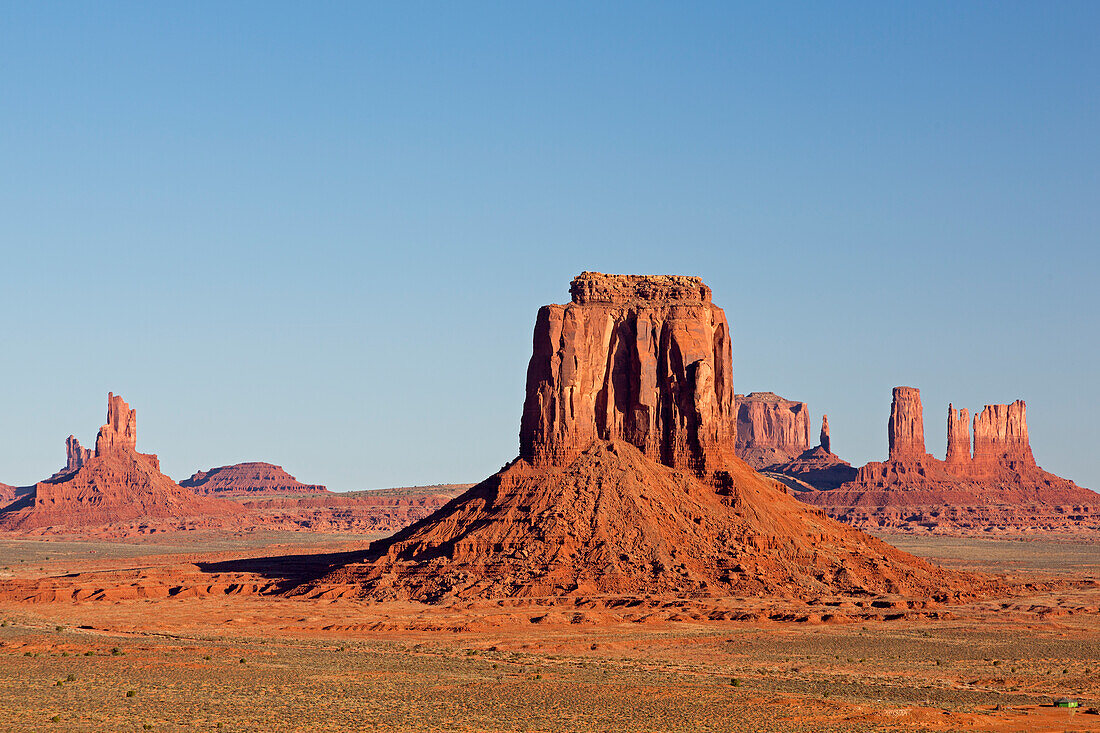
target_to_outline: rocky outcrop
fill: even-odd
[[[190,489],[199,495],[275,495],[328,493],[324,485],[310,485],[302,483],[279,466],[261,462],[249,462],[213,468],[208,471],[199,471],[180,483],[182,487]]]
[[[909,387],[895,388],[889,425],[890,457],[886,462],[871,462],[860,468],[853,479],[837,487],[796,493],[800,499],[825,509],[830,515],[864,528],[900,530],[908,526],[914,532],[936,531],[933,517],[944,516],[944,532],[988,526],[992,530],[998,526],[1027,527],[1027,517],[1035,517],[1032,529],[1047,529],[1056,525],[1065,530],[1081,529],[1087,531],[1098,523],[1092,514],[1100,510],[1100,495],[1037,467],[1029,445],[1024,402],[987,406],[974,418],[974,453],[971,457],[968,409],[948,408],[948,450],[944,462],[924,453],[919,392]]]
[[[810,418],[808,409],[805,403],[785,399],[771,392],[754,392],[747,395],[737,395],[737,431],[736,450],[738,456],[757,469],[784,462],[800,455],[810,448]]]
[[[957,410],[949,403],[947,430],[947,445],[946,462],[953,471],[967,471],[971,460],[971,449],[969,412],[965,407]]]
[[[126,448],[136,451],[136,411],[131,409],[125,401],[119,396],[109,393],[108,402],[107,423],[101,427],[97,436],[95,451],[97,457],[105,455],[119,448]]]
[[[373,599],[411,599],[428,602],[499,597],[692,596],[778,595],[808,599],[829,590],[850,593],[902,593],[947,599],[969,591],[972,578],[940,569],[842,525],[792,498],[780,484],[755,472],[732,452],[735,422],[728,330],[722,311],[710,304],[710,291],[696,278],[646,278],[584,274],[573,281],[573,305],[543,307],[538,316],[521,430],[521,457],[423,520],[372,546],[361,560],[354,560],[297,591],[321,597],[349,592]]]
[[[66,440],[66,465],[46,481],[56,481],[72,475],[92,457],[94,451],[82,447],[77,439],[71,434]]]
[[[831,439],[827,415],[823,413],[819,437],[819,444],[826,453],[832,453],[831,446]]]
[[[1035,462],[1030,445],[1026,417],[1026,405],[1021,399],[1009,404],[986,405],[980,414],[974,416],[974,463],[986,467],[992,464],[1018,464],[1034,466]]]
[[[815,490],[835,488],[855,478],[857,474],[857,470],[834,454],[825,449],[824,445],[819,445],[786,462],[770,465],[764,469],[764,473],[786,484],[784,477],[789,477],[809,485],[810,488]],[[797,485],[789,484],[793,490],[801,490]]]
[[[520,457],[537,466],[567,466],[595,440],[622,440],[638,448],[646,457],[671,467],[688,469],[701,476],[713,471],[723,450],[733,451],[736,432],[730,334],[724,311],[711,303],[711,291],[699,278],[680,276],[630,276],[583,272],[571,282],[571,304],[543,306],[537,316],[520,429]]]
[[[100,429],[95,454],[89,457],[72,441],[73,455],[84,462],[75,472],[61,479],[39,482],[32,491],[0,511],[0,529],[25,531],[46,528],[65,531],[109,524],[146,522],[158,520],[182,520],[188,517],[230,515],[241,511],[235,504],[219,499],[199,498],[160,472],[157,456],[138,453],[136,449],[136,415],[120,397],[110,394],[108,398],[108,422]]]
[[[888,424],[889,452],[890,461],[908,458],[919,458],[926,455],[923,426],[923,414],[919,389],[903,386],[894,388],[890,416]]]

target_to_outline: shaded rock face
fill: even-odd
[[[904,387],[894,387],[891,411],[888,426],[889,448],[889,459],[894,460],[906,458],[918,458],[926,455],[924,438],[922,405],[918,388]]]
[[[310,485],[302,483],[279,466],[262,462],[249,462],[213,468],[208,471],[199,471],[179,484],[183,487],[188,488],[201,495],[248,495],[322,493],[327,492],[326,487],[321,485]]]
[[[101,427],[97,436],[95,451],[95,456],[102,456],[118,448],[123,447],[136,451],[136,411],[131,409],[125,401],[119,396],[109,393],[108,402],[107,423]]]
[[[810,418],[806,403],[785,399],[771,392],[755,392],[736,396],[737,408],[737,428],[736,449],[738,456],[754,467],[758,469],[799,456],[810,447]]]
[[[680,276],[626,276],[584,272],[571,282],[572,303],[541,307],[535,325],[520,432],[520,456],[535,465],[567,465],[595,440],[623,440],[638,448],[646,457],[671,467],[689,469],[701,476],[713,471],[722,450],[733,450],[736,432],[730,334],[724,311],[711,303],[711,291],[699,278]]]
[[[1021,399],[1009,404],[986,405],[980,414],[974,416],[974,450],[973,459],[976,464],[1009,463],[1035,464],[1030,444],[1026,419],[1026,404]]]
[[[971,458],[969,412],[965,407],[957,410],[949,403],[947,430],[947,443],[946,463],[955,468],[962,468],[969,465]]]
[[[820,445],[826,453],[832,453],[831,448],[831,440],[827,415],[823,413],[822,422],[819,435],[819,441]]]

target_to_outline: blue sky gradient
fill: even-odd
[[[890,388],[901,383],[922,388],[928,449],[943,457],[947,407],[1027,400],[1033,449],[1041,466],[1100,489],[1100,288],[1100,3],[795,3],[750,7],[729,3],[394,3],[189,3],[178,6],[136,3],[0,3],[0,309],[5,399],[0,425],[0,482],[26,485],[58,469],[69,432],[91,444],[112,389],[139,410],[139,449],[157,453],[173,478],[232,461],[266,460],[335,490],[479,480],[514,456],[534,314],[541,304],[567,300],[568,280],[579,271],[700,274],[732,322],[737,392],[768,390],[808,402],[815,423],[828,412],[836,451],[856,464],[885,457]]]

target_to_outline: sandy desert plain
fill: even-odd
[[[947,461],[926,453],[919,389],[896,387],[888,425],[890,458],[855,469],[834,454],[826,419],[818,446],[810,448],[807,406],[769,393],[733,394],[729,324],[698,277],[580,274],[571,285],[571,302],[538,310],[517,457],[478,485],[449,485],[340,495],[297,480],[275,465],[255,462],[214,468],[177,483],[161,472],[158,456],[137,452],[136,411],[113,393],[93,451],[69,436],[66,467],[31,487],[10,487],[0,510],[0,730],[565,731],[1100,730],[1100,497],[1036,466],[1022,400],[976,412],[972,451],[968,413],[950,406]]]
[[[188,533],[126,541],[2,540],[0,579],[30,581],[34,594],[0,596],[0,726],[5,730],[452,730],[459,731],[1100,730],[1100,631],[1100,542],[1075,539],[1008,539],[889,536],[897,546],[951,567],[997,573],[1055,587],[932,609],[910,609],[886,597],[859,601],[825,598],[809,603],[760,598],[729,601],[747,619],[710,621],[706,603],[651,599],[615,609],[602,602],[455,602],[438,605],[266,595],[262,592],[336,553],[360,550],[370,537],[257,532],[248,534]],[[1051,700],[1067,695],[1081,700],[1077,710],[1050,707]],[[276,558],[255,563],[237,561],[246,557]]]

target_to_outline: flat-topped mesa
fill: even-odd
[[[819,437],[820,446],[828,453],[832,453],[831,448],[831,440],[828,421],[827,414],[823,414]]]
[[[953,408],[953,404],[949,404],[947,428],[947,445],[946,462],[950,468],[964,468],[969,466],[971,462],[971,445],[969,412],[965,407],[958,410]]]
[[[810,448],[810,417],[806,403],[783,398],[771,392],[754,392],[747,395],[736,395],[737,415],[737,427],[736,444],[737,455],[757,469],[787,461],[800,455]]]
[[[923,458],[926,454],[924,436],[922,407],[919,388],[900,386],[893,389],[893,398],[888,426],[889,448],[889,460],[896,460],[908,458]]]
[[[96,457],[102,456],[118,448],[128,448],[136,452],[136,411],[131,409],[127,403],[119,396],[109,393],[108,402],[107,423],[101,427],[97,436],[95,452]]]
[[[653,276],[631,275],[612,275],[586,271],[575,277],[570,284],[571,301],[576,304],[598,303],[603,304],[627,304],[657,302],[661,303],[710,304],[712,295],[710,289],[699,277],[673,275]]]
[[[535,465],[567,465],[596,440],[623,440],[632,444],[653,460],[702,475],[715,471],[722,449],[733,455],[736,427],[730,331],[724,312],[710,302],[710,290],[699,278],[676,276],[622,276],[584,272],[572,281],[572,303],[541,307],[536,320],[520,433],[520,456]]]
[[[1035,461],[1031,450],[1026,419],[1026,404],[1021,400],[1017,400],[1010,404],[986,405],[980,414],[974,416],[974,454],[973,459],[976,464],[1007,463],[1020,463],[1026,465],[1035,465]]]

